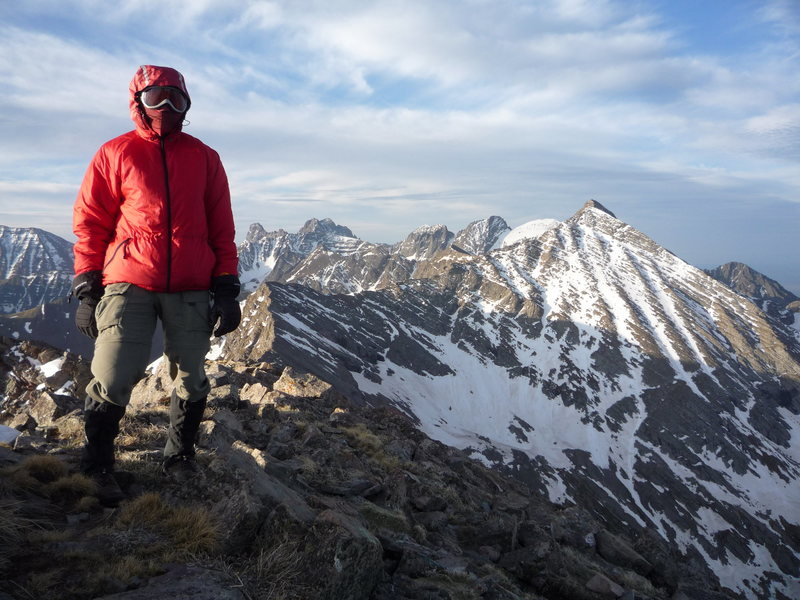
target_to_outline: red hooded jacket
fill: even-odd
[[[104,144],[95,155],[86,173],[74,207],[73,230],[78,239],[74,247],[76,275],[89,271],[102,270],[104,284],[127,282],[152,291],[165,292],[209,289],[212,277],[223,274],[237,274],[237,252],[228,181],[218,154],[199,140],[178,130],[161,137],[148,125],[135,95],[148,86],[161,85],[179,87],[189,97],[182,75],[172,68],[145,65],[139,68],[130,84],[130,109],[135,129]]]

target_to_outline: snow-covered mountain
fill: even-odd
[[[227,339],[223,352],[232,358],[291,364],[315,373],[355,400],[392,404],[410,415],[425,433],[448,444],[470,449],[488,463],[512,472],[558,502],[577,503],[612,528],[655,531],[684,554],[687,568],[711,568],[724,587],[746,598],[800,598],[800,363],[798,331],[699,269],[691,266],[592,201],[567,221],[539,223],[515,232],[499,226],[482,241],[458,244],[441,227],[415,231],[419,248],[407,244],[400,255],[388,248],[384,265],[392,261],[396,271],[376,268],[369,279],[363,268],[375,248],[341,254],[320,246],[287,273],[283,283],[265,282],[245,302],[243,325]],[[314,260],[316,277],[301,264]]]
[[[36,228],[14,228],[0,225],[0,314],[16,313],[68,295],[72,279],[73,264],[71,243],[55,235]]]
[[[246,241],[240,247],[240,277],[247,292],[252,291],[264,280],[305,285],[323,293],[353,293],[378,289],[412,278],[417,263],[430,259],[439,252],[452,248],[465,253],[482,253],[499,243],[511,230],[502,218],[494,216],[487,219],[473,222],[455,235],[443,225],[423,226],[413,231],[402,241],[395,244],[378,244],[366,242],[356,237],[348,228],[337,225],[329,219],[310,219],[297,234],[289,234],[282,230],[267,233],[260,224],[251,225]]]
[[[748,298],[758,306],[765,313],[779,322],[791,326],[796,330],[798,338],[800,338],[800,298],[784,288],[781,284],[757,272],[747,265],[737,262],[730,262],[714,269],[706,270],[709,275],[722,282],[741,295]]]
[[[369,244],[355,237],[348,228],[337,225],[330,219],[310,219],[297,234],[289,234],[283,230],[268,232],[258,223],[251,225],[245,240],[239,247],[239,265],[240,277],[245,291],[252,291],[268,276],[280,278],[285,277],[295,269],[297,265],[318,249],[343,255],[347,255],[360,249]]]
[[[782,309],[791,303],[800,300],[797,296],[787,290],[779,283],[759,273],[747,265],[739,262],[730,262],[713,269],[705,271],[711,276],[727,285],[740,294],[753,300],[767,313],[774,308]]]

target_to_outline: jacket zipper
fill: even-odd
[[[127,246],[132,240],[132,238],[128,238],[117,244],[117,245],[108,261],[104,264],[103,269],[105,269],[113,260],[121,248],[123,249],[123,258],[127,257]]]
[[[172,223],[170,186],[164,137],[160,137],[160,146],[165,182],[166,193],[167,229],[167,263],[166,286],[166,292],[170,292],[171,279],[172,247]]]

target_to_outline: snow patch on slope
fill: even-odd
[[[560,224],[559,220],[551,219],[539,219],[528,222],[513,229],[503,236],[498,239],[493,249],[510,246],[524,239],[536,239],[546,232]]]

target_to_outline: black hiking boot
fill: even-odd
[[[166,458],[162,465],[162,474],[174,482],[180,484],[184,484],[196,481],[202,481],[204,478],[201,470],[194,456],[175,455]]]
[[[110,508],[114,508],[118,506],[121,501],[127,498],[112,472],[106,469],[102,469],[93,473],[87,475],[93,480],[97,487],[95,495],[102,506]]]
[[[180,398],[173,392],[170,405],[170,424],[164,454],[165,459],[162,468],[162,473],[177,482],[183,483],[203,477],[195,459],[195,442],[206,405],[206,398],[191,402]]]
[[[126,497],[113,474],[113,469],[115,461],[114,450],[114,441],[119,432],[119,423],[125,412],[125,407],[120,406],[105,402],[98,402],[87,396],[84,413],[85,423],[86,442],[81,460],[81,471],[96,482],[98,499],[103,506],[113,507]]]

